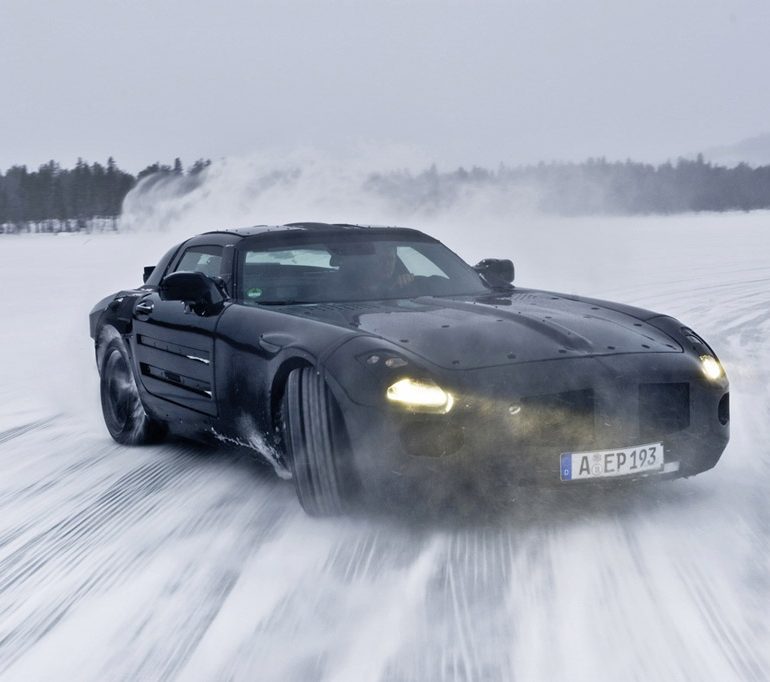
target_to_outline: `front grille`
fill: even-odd
[[[689,383],[646,383],[639,385],[639,429],[641,438],[655,438],[688,428],[690,423],[690,406]]]
[[[592,445],[594,438],[594,427],[595,399],[593,390],[587,389],[547,395],[525,397],[520,400],[521,411],[513,418],[516,423],[517,440],[522,444],[541,445],[550,445],[573,448]]]

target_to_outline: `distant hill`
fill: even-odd
[[[744,139],[731,145],[716,146],[703,151],[703,157],[708,161],[730,167],[743,163],[756,166],[770,165],[770,133],[766,133]]]

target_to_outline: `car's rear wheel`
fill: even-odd
[[[339,408],[320,374],[311,367],[296,368],[289,374],[283,398],[281,413],[281,422],[286,454],[291,468],[298,498],[305,511],[311,516],[329,516],[338,515],[344,511],[350,501],[355,487],[350,462],[350,450]]]
[[[148,415],[143,406],[122,338],[113,338],[108,343],[102,355],[101,368],[101,383],[100,388],[102,409],[105,423],[112,438],[119,443],[127,445],[141,445],[160,441],[166,435],[166,425]]]

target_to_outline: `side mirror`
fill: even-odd
[[[515,272],[513,262],[509,259],[502,259],[488,258],[480,261],[473,268],[484,280],[490,286],[494,288],[502,287],[506,288],[510,287],[514,279]]]
[[[225,298],[217,283],[212,279],[200,272],[179,271],[168,275],[161,282],[159,288],[159,295],[162,300],[175,301],[182,301],[198,314],[205,315],[218,312],[224,302]]]
[[[156,266],[145,266],[143,270],[143,283],[146,283],[152,274],[155,269]]]

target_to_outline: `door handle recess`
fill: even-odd
[[[154,309],[154,303],[147,301],[140,301],[136,306],[135,310],[136,314],[148,315],[152,313]]]

